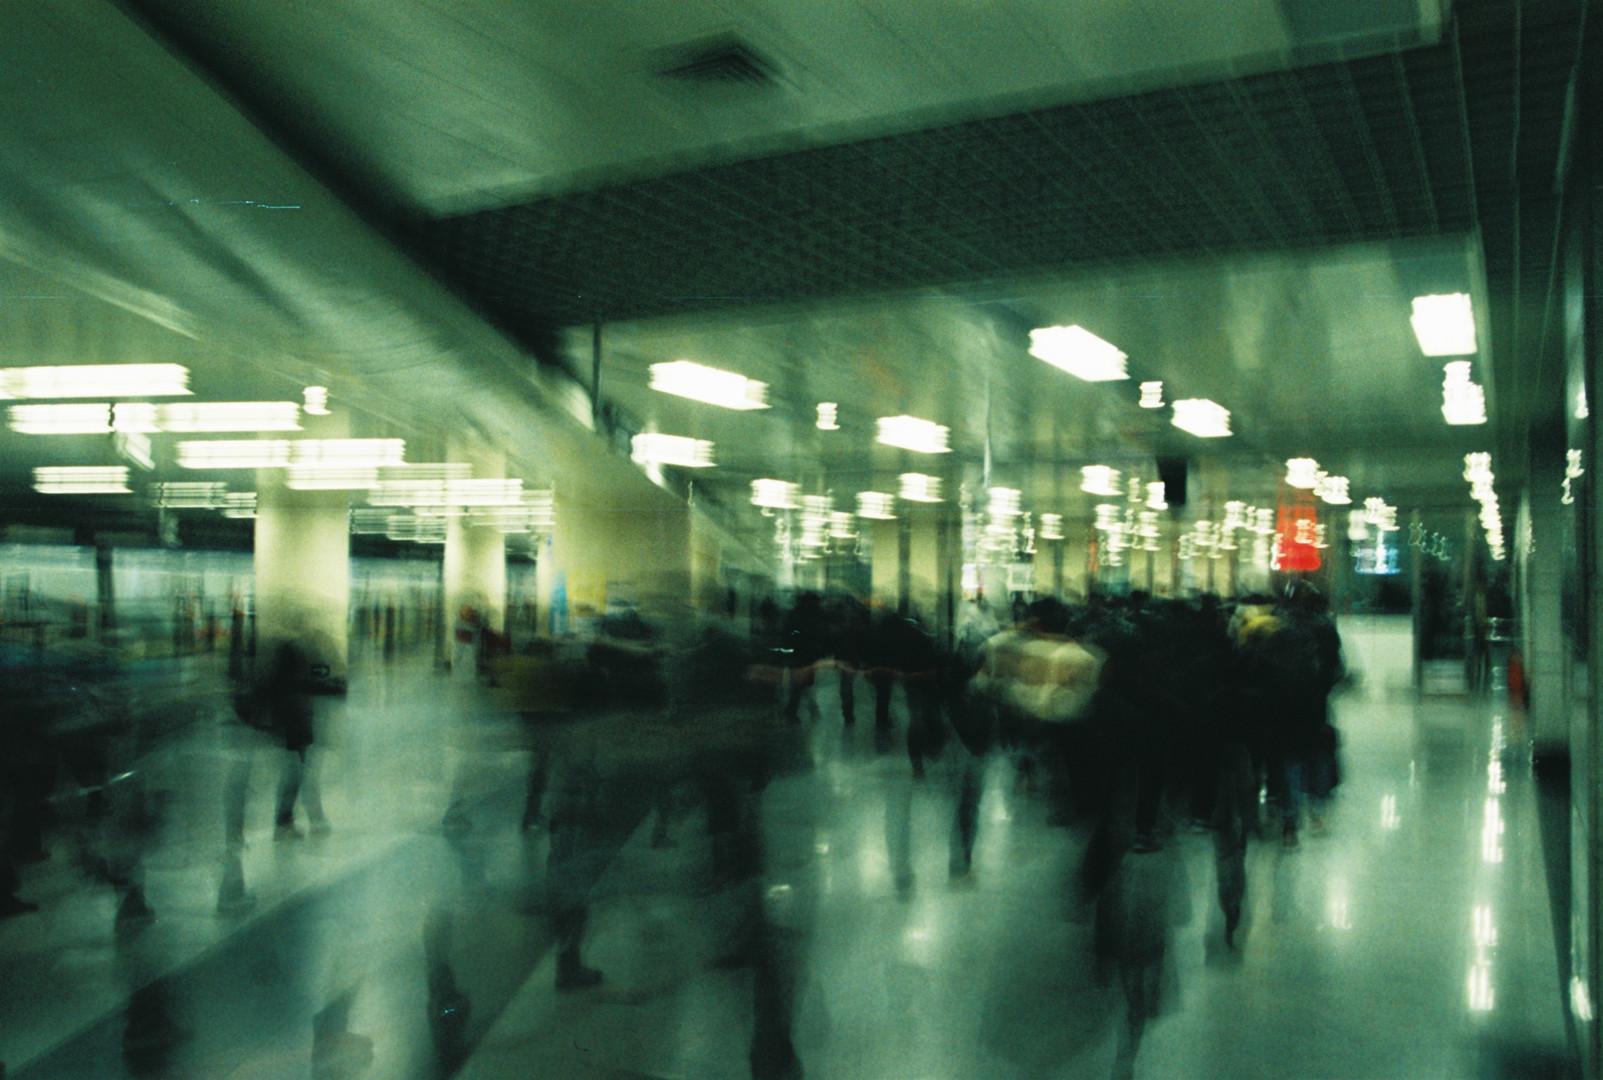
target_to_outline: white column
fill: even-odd
[[[331,674],[343,678],[347,669],[348,617],[350,592],[348,503],[344,492],[296,492],[264,483],[260,485],[254,535],[255,603],[260,656],[287,634],[312,643],[321,660],[329,665]]]

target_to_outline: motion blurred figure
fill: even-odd
[[[275,816],[275,839],[296,839],[305,835],[295,823],[296,801],[302,802],[312,832],[328,832],[329,824],[321,803],[321,794],[314,762],[308,757],[314,740],[312,695],[320,675],[326,675],[326,668],[316,662],[306,639],[293,631],[274,646],[262,684],[262,697],[274,731],[282,737],[283,750]]]

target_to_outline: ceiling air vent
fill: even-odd
[[[687,85],[742,87],[762,87],[778,85],[778,68],[772,61],[739,39],[731,36],[723,36],[665,50],[660,55],[656,71],[661,77]]]

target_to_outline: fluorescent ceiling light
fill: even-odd
[[[857,494],[858,516],[865,519],[876,520],[894,520],[894,496],[888,493],[865,491]]]
[[[901,475],[899,479],[900,486],[899,497],[908,501],[926,503],[937,503],[941,501],[941,481],[938,477],[917,473],[907,473]]]
[[[175,364],[118,364],[114,365],[79,365],[59,367],[32,367],[0,369],[0,398],[29,399],[188,396],[188,368]]]
[[[877,441],[882,444],[921,453],[933,454],[949,452],[948,439],[949,431],[947,427],[904,414],[903,416],[879,418],[877,422]]]
[[[650,365],[650,387],[655,390],[728,409],[749,410],[769,408],[766,384],[740,375],[688,361],[681,360]]]
[[[443,517],[419,517],[411,515],[393,515],[389,518],[386,535],[390,540],[407,541],[425,544],[445,544],[447,519]]]
[[[1365,513],[1368,523],[1375,526],[1382,532],[1398,531],[1397,519],[1397,508],[1386,503],[1384,499],[1377,497],[1370,497],[1365,500]]]
[[[469,511],[468,518],[471,526],[481,528],[491,528],[504,535],[520,535],[534,532],[534,525],[527,508],[501,507],[499,508],[477,508]]]
[[[1485,424],[1487,420],[1484,387],[1471,381],[1472,363],[1466,360],[1449,362],[1444,368],[1443,397],[1442,412],[1447,424],[1456,426]]]
[[[1315,488],[1315,494],[1328,504],[1337,505],[1349,505],[1352,501],[1349,489],[1349,478],[1342,476],[1322,475]]]
[[[350,531],[357,535],[384,535],[389,531],[390,521],[394,515],[390,510],[357,507],[350,510]]]
[[[993,518],[1016,518],[1021,512],[1021,504],[1022,494],[1021,490],[1002,487],[991,487],[988,492],[988,514]]]
[[[428,481],[458,480],[471,478],[473,466],[464,462],[422,463],[407,463],[380,467],[380,482],[395,480]]]
[[[225,494],[220,511],[222,516],[234,519],[253,519],[257,517],[257,492],[231,493]]]
[[[644,433],[632,437],[632,460],[638,464],[653,465],[671,465],[688,468],[713,467],[713,443],[709,441],[657,433]]]
[[[857,536],[853,516],[850,512],[832,511],[829,515],[829,537],[836,539],[853,539]]]
[[[299,467],[372,468],[401,466],[404,462],[405,441],[401,439],[372,439],[352,438],[343,439],[301,440],[292,442],[292,464]]]
[[[86,404],[15,405],[8,408],[8,425],[12,430],[22,434],[45,435],[70,434],[103,434],[111,431],[111,411],[108,403]]]
[[[1227,437],[1231,435],[1229,410],[1208,399],[1183,399],[1173,402],[1172,425],[1201,438]]]
[[[406,480],[382,480],[362,486],[372,487],[367,501],[375,506],[441,507],[510,507],[524,505],[524,495],[521,478],[506,479]]]
[[[1423,354],[1430,357],[1467,355],[1477,352],[1475,325],[1471,297],[1465,293],[1419,296],[1413,299],[1411,322]]]
[[[286,467],[290,464],[291,442],[287,440],[236,440],[202,441],[186,440],[178,443],[176,448],[177,462],[180,467],[195,469],[248,469]]]
[[[378,483],[378,468],[369,466],[317,465],[291,465],[284,485],[291,490],[355,490],[371,488]]]
[[[1161,408],[1165,403],[1163,399],[1163,381],[1147,381],[1140,384],[1140,392],[1139,407],[1147,409]]]
[[[27,434],[96,434],[111,431],[126,433],[148,433],[241,432],[299,430],[299,407],[293,402],[227,402],[158,404],[124,401],[113,406],[105,403],[83,404],[19,405],[9,408],[11,429]]]
[[[76,495],[97,494],[132,494],[127,485],[128,468],[124,466],[94,466],[90,467],[39,467],[34,469],[34,489],[40,493]]]
[[[817,405],[816,417],[816,427],[821,430],[831,431],[839,430],[838,415],[838,404],[831,402],[822,402]]]
[[[1286,471],[1285,483],[1289,486],[1301,489],[1313,489],[1317,487],[1321,470],[1316,459],[1303,457],[1286,460]]]
[[[307,470],[322,468],[351,469],[401,465],[404,457],[404,439],[330,439],[326,440],[187,440],[177,443],[177,460],[180,467],[200,469],[245,469],[298,467]]]
[[[1127,355],[1115,346],[1077,325],[1039,328],[1031,331],[1030,354],[1085,381],[1111,381],[1127,379],[1126,363]]]
[[[156,428],[124,426],[124,416],[128,416],[130,426],[136,422],[135,417],[143,411],[135,402],[115,406],[113,426],[119,430],[158,430],[175,433],[285,431],[300,430],[299,407],[295,402],[206,402],[202,403],[174,403],[143,407],[154,411]]]
[[[1082,477],[1080,489],[1087,493],[1104,496],[1117,496],[1122,494],[1121,479],[1121,471],[1104,465],[1090,465],[1081,467]]]
[[[166,482],[153,485],[154,501],[160,507],[178,509],[213,509],[222,506],[227,492],[227,485],[222,482]]]
[[[1064,539],[1063,524],[1063,515],[1054,513],[1042,513],[1040,517],[1040,537],[1044,540],[1060,540]]]
[[[1166,484],[1162,481],[1146,483],[1146,506],[1153,511],[1169,509],[1166,500]]]
[[[309,415],[329,415],[330,411],[327,406],[328,398],[328,388],[323,386],[308,386],[303,389],[304,411]]]
[[[1494,478],[1491,467],[1491,454],[1487,452],[1465,454],[1465,465],[1464,478],[1472,484],[1481,479],[1490,481]]]
[[[755,479],[751,485],[751,503],[756,506],[773,509],[796,509],[799,488],[797,484],[776,479]]]

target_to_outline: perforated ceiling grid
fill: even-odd
[[[1437,48],[1078,105],[1064,106],[700,169],[408,226],[427,257],[508,325],[545,326],[623,319],[756,301],[825,298],[1131,260],[1463,231],[1474,227],[1469,161],[1451,50]]]

